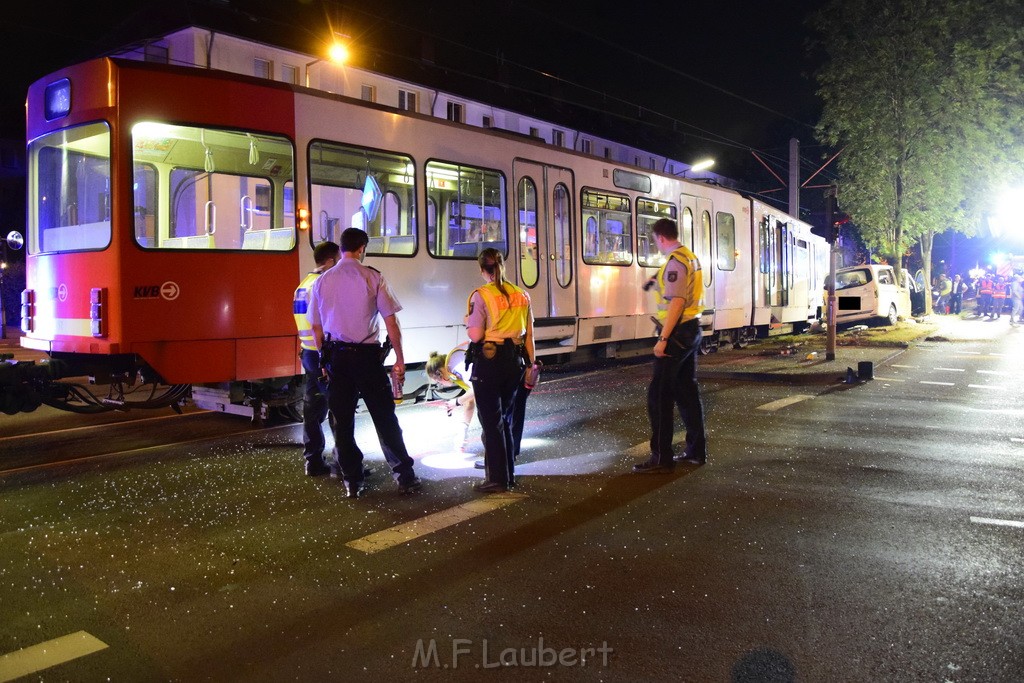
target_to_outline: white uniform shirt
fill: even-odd
[[[379,339],[379,317],[386,317],[396,313],[403,308],[380,272],[362,264],[357,259],[346,256],[317,279],[310,290],[307,317],[311,325],[320,325],[325,335],[329,332],[332,340],[350,343],[377,343]]]

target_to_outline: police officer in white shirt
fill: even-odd
[[[393,371],[399,383],[403,382],[405,371],[401,331],[396,315],[402,307],[380,272],[362,264],[369,238],[365,232],[356,228],[348,228],[341,235],[341,260],[317,279],[310,291],[308,315],[317,348],[322,352],[329,378],[328,402],[335,421],[334,429],[337,454],[348,497],[359,498],[364,491],[363,454],[354,440],[354,420],[358,398],[362,398],[373,421],[385,457],[401,492],[408,493],[420,489],[421,482],[414,473],[413,462],[406,449],[397,416],[380,343],[378,317],[383,319],[396,355]],[[328,333],[331,341],[325,346],[324,340]]]

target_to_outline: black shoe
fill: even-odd
[[[474,486],[475,490],[482,493],[500,493],[505,492],[509,489],[507,485],[496,482],[485,481]]]
[[[414,477],[406,482],[399,482],[398,486],[400,493],[407,494],[415,492],[420,490],[422,486],[422,482],[418,477]]]
[[[674,458],[675,463],[676,462],[693,465],[702,465],[706,464],[706,458],[699,458],[692,456],[681,455]]]
[[[474,462],[474,468],[483,470],[484,468],[485,470],[485,462],[483,459],[479,459]]]
[[[359,498],[366,492],[366,485],[362,482],[347,482],[346,480],[345,485],[347,497],[351,499]]]
[[[665,473],[671,473],[673,470],[673,466],[671,462],[667,464],[662,464],[652,460],[648,460],[648,461],[634,465],[633,470],[634,473],[650,473],[654,474]]]
[[[326,475],[331,473],[330,467],[322,461],[318,462],[314,460],[312,461],[306,461],[305,466],[305,475],[308,476],[313,477]]]

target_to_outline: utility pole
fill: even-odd
[[[835,360],[836,336],[836,324],[837,302],[835,285],[838,256],[839,228],[834,215],[837,196],[837,186],[833,184],[825,190],[825,221],[830,247],[830,260],[827,293],[826,318],[827,331],[826,352],[826,360]]]

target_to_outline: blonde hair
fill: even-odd
[[[425,370],[427,375],[435,382],[439,382],[443,380],[442,369],[445,365],[446,357],[433,350],[429,355]]]
[[[494,283],[499,290],[507,300],[510,300],[510,295],[505,286],[508,281],[505,277],[504,260],[501,252],[494,248],[486,248],[478,255],[478,263],[482,271],[487,273],[494,278]]]

